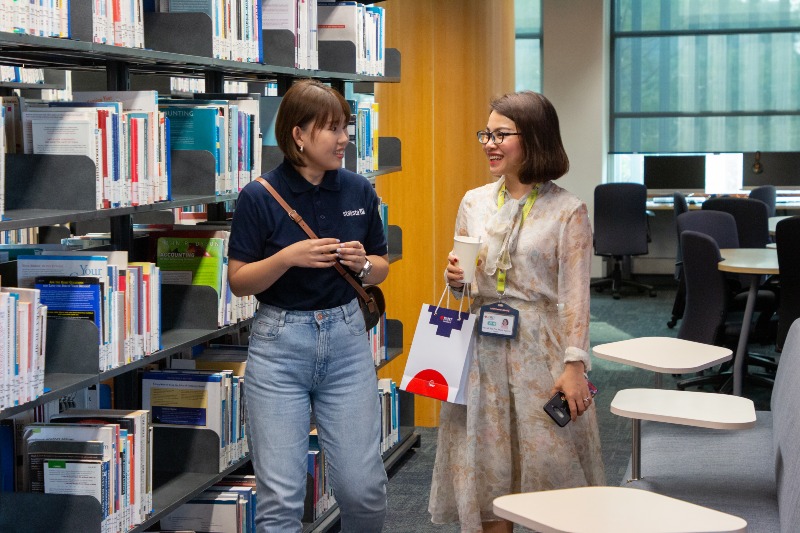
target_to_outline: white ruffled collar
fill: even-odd
[[[489,276],[493,276],[497,270],[508,270],[512,268],[511,255],[516,249],[521,224],[519,222],[522,215],[522,209],[533,190],[519,199],[514,199],[507,195],[505,202],[489,220],[486,228],[487,242],[487,253],[483,268],[484,272]],[[496,201],[505,183],[505,177],[500,177],[492,191],[492,198]],[[541,186],[539,186],[539,194],[541,194]]]

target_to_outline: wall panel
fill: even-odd
[[[444,287],[443,274],[447,255],[451,248],[455,217],[463,192],[491,181],[485,157],[475,138],[475,132],[485,126],[488,115],[488,103],[492,97],[514,89],[514,32],[512,0],[389,0],[382,3],[387,13],[386,46],[399,49],[402,57],[402,81],[398,84],[376,84],[376,100],[380,105],[380,135],[400,137],[402,144],[402,172],[377,178],[376,189],[389,205],[389,222],[403,229],[403,259],[392,265],[389,277],[382,285],[387,296],[390,317],[400,319],[404,325],[404,354],[381,371],[381,376],[400,381],[421,305],[438,299]],[[424,426],[438,425],[439,402],[416,396],[416,424]]]

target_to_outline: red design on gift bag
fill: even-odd
[[[409,382],[405,390],[408,392],[422,395],[436,399],[447,401],[449,391],[449,387],[445,378],[440,372],[432,369],[426,369],[417,373]]]

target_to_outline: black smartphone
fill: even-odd
[[[571,419],[569,405],[561,391],[557,391],[553,396],[544,406],[544,410],[560,427],[564,427]],[[590,394],[593,398],[597,394],[598,390],[592,383],[587,380],[587,384],[589,389]]]
[[[561,391],[557,391],[553,396],[544,406],[544,410],[555,422],[558,426],[563,427],[570,422],[571,418],[569,407],[567,402]]]

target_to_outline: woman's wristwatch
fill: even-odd
[[[371,271],[373,267],[373,265],[370,260],[366,258],[364,266],[360,272],[358,274],[358,278],[362,280],[363,280],[368,276]]]

